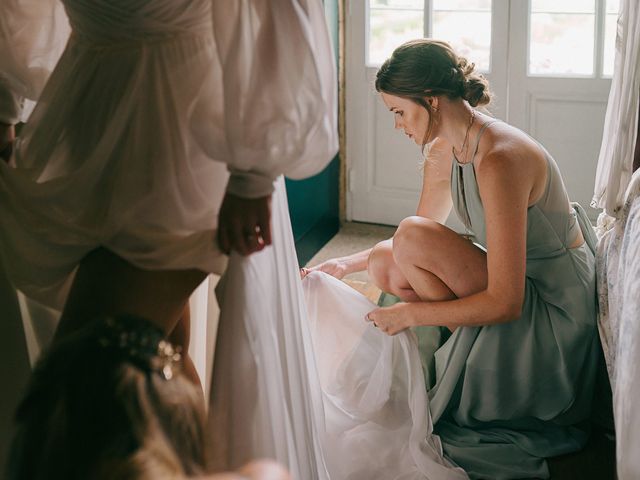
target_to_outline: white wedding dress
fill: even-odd
[[[90,251],[101,245],[143,269],[197,269],[221,274],[227,261],[214,242],[218,211],[225,191],[252,199],[272,193],[275,178],[283,173],[292,178],[305,178],[322,170],[337,152],[337,91],[333,55],[320,1],[180,0],[112,0],[108,2],[85,0],[1,0],[0,32],[0,98],[4,98],[0,121],[13,124],[19,117],[20,98],[39,100],[17,143],[14,169],[0,161],[0,247],[5,267],[14,284],[28,296],[50,306],[61,308],[76,265]],[[67,44],[47,82],[43,85],[59,51],[52,47]]]
[[[235,466],[249,458],[268,456],[281,461],[298,480],[327,479],[459,479],[467,476],[444,460],[438,438],[432,435],[427,395],[415,341],[409,332],[391,338],[364,324],[363,315],[374,306],[337,281],[314,274],[300,283],[286,200],[282,172],[297,179],[320,171],[336,152],[336,77],[320,0],[63,0],[1,0],[0,33],[0,121],[13,123],[28,114],[22,100],[38,100],[17,144],[14,167],[0,162],[0,257],[12,284],[44,305],[61,308],[78,262],[91,250],[102,245],[143,269],[198,269],[221,273],[226,262],[214,243],[218,209],[225,190],[251,198],[268,194],[275,187],[273,203],[273,246],[248,258],[232,256],[220,286],[221,314],[208,429],[214,445],[212,462],[215,467]]]
[[[232,255],[227,271],[218,288],[221,310],[211,391],[209,435],[213,442],[211,464],[217,470],[234,468],[254,457],[273,457],[289,467],[294,479],[359,480],[455,480],[468,478],[465,472],[449,463],[443,456],[439,438],[432,434],[432,425],[423,371],[414,334],[408,330],[390,338],[370,325],[363,317],[376,306],[359,293],[332,277],[315,272],[300,281],[285,195],[275,197],[273,208],[274,246],[247,258]]]

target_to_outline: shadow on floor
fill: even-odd
[[[550,459],[548,460],[552,480],[616,480],[615,467],[615,441],[601,430],[594,430],[589,441],[586,446],[582,451]]]

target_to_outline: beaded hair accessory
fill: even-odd
[[[111,351],[117,356],[133,363],[140,368],[148,372],[157,372],[166,380],[170,380],[180,371],[182,356],[180,347],[173,345],[164,338],[163,332],[150,322],[141,318],[130,316],[106,317],[100,328],[100,332],[98,336],[98,344],[103,348]]]

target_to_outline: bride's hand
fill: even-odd
[[[271,195],[254,199],[242,198],[226,192],[220,209],[218,223],[218,240],[220,248],[224,253],[229,254],[231,250],[235,250],[242,255],[248,255],[261,250],[271,244]]]
[[[320,271],[328,274],[338,279],[342,279],[347,273],[347,268],[340,258],[336,258],[328,260],[313,267],[303,268],[300,269],[300,274],[302,279],[310,273],[314,271]]]
[[[370,312],[365,316],[365,320],[370,322],[383,332],[389,335],[394,335],[414,325],[409,311],[410,304],[404,303],[400,303],[388,307],[378,308]]]

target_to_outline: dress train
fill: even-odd
[[[213,440],[211,463],[215,469],[233,468],[253,457],[272,457],[287,465],[295,479],[370,480],[466,479],[467,475],[444,459],[439,438],[433,434],[427,394],[416,340],[412,332],[403,332],[390,338],[364,321],[364,315],[375,307],[367,299],[338,280],[321,273],[312,273],[300,282],[283,183],[279,180],[273,202],[273,246],[247,258],[232,256],[218,290],[221,312],[213,375],[209,428],[209,438]]]

